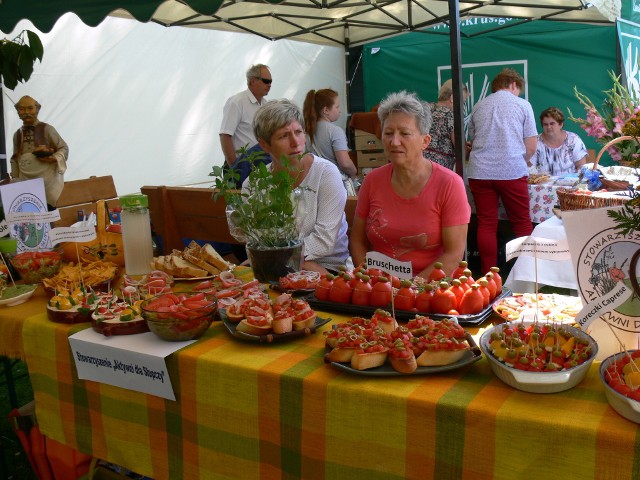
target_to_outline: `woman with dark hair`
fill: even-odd
[[[540,121],[544,131],[538,137],[537,149],[531,161],[538,173],[545,173],[556,176],[578,172],[586,162],[588,155],[586,147],[578,135],[564,130],[564,113],[556,107],[549,107],[540,114]]]
[[[307,94],[303,106],[303,112],[307,136],[306,149],[312,153],[328,160],[335,164],[346,179],[355,177],[357,169],[350,157],[346,135],[343,129],[333,123],[338,120],[340,113],[340,101],[337,92],[331,89],[322,89],[318,90],[310,90]]]

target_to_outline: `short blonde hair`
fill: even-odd
[[[438,94],[438,101],[444,101],[449,99],[453,94],[452,79],[447,79],[440,88]],[[463,95],[465,99],[468,95],[468,90],[467,86],[463,84]]]

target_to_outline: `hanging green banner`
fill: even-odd
[[[592,99],[596,105],[602,104],[605,90],[612,88],[608,71],[616,71],[616,27],[560,23],[541,20],[495,30],[496,23],[483,26],[493,31],[474,36],[467,36],[467,30],[462,25],[461,52],[463,81],[471,93],[464,110],[466,118],[476,103],[489,94],[491,81],[500,70],[507,67],[516,69],[526,79],[526,88],[522,95],[532,104],[536,117],[545,109],[551,106],[560,107],[568,118],[568,108],[577,116],[584,116],[584,110],[574,95],[574,86]],[[432,29],[408,34],[366,44],[363,49],[363,71],[366,109],[370,109],[389,93],[403,89],[416,92],[425,101],[436,101],[439,87],[451,74],[451,57],[448,31]],[[565,129],[579,134],[589,149],[600,149],[599,145],[574,123],[565,120]],[[483,25],[472,25],[477,29]]]

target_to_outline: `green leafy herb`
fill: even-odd
[[[249,246],[255,248],[286,247],[294,245],[299,241],[299,232],[295,215],[295,211],[301,190],[293,188],[296,180],[290,173],[288,160],[283,158],[284,169],[272,172],[265,164],[255,162],[263,152],[253,152],[243,157],[242,161],[250,162],[252,166],[251,171],[242,191],[236,190],[235,185],[239,178],[238,172],[218,166],[214,167],[210,175],[214,177],[216,190],[212,196],[216,200],[223,196],[227,204],[227,218],[232,235]],[[239,151],[244,154],[246,149]]]

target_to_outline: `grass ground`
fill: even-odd
[[[0,379],[0,479],[15,480],[38,480],[33,472],[23,449],[8,420],[8,415],[11,409],[7,386],[3,375]],[[26,364],[18,361],[13,368],[18,405],[21,406],[33,400],[33,391],[28,376]]]

